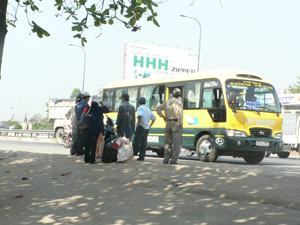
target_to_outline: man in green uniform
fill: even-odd
[[[173,90],[173,96],[169,100],[162,104],[157,107],[156,110],[159,116],[163,118],[166,123],[165,134],[165,143],[164,158],[163,163],[167,165],[170,161],[170,164],[177,164],[178,156],[180,152],[182,143],[182,137],[183,115],[183,107],[181,97],[181,91],[178,87]]]

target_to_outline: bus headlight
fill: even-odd
[[[226,132],[227,136],[234,137],[247,137],[247,134],[245,132],[237,130],[226,130]]]
[[[282,133],[276,133],[275,135],[274,133],[274,138],[281,139],[282,139]]]

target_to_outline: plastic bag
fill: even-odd
[[[118,150],[117,158],[117,162],[124,162],[129,160],[133,158],[133,148],[131,143],[129,141],[128,144],[123,144],[123,142],[121,146]]]

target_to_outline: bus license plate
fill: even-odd
[[[269,142],[261,141],[256,141],[256,146],[260,146],[267,147],[269,146]]]
[[[148,140],[146,141],[153,143],[159,143],[159,137],[157,136],[148,136]]]

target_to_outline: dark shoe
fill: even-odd
[[[177,162],[171,161],[170,164],[179,164]]]
[[[163,161],[163,164],[168,164],[170,162],[168,161]]]
[[[138,158],[137,161],[144,161],[144,159],[140,158]]]

